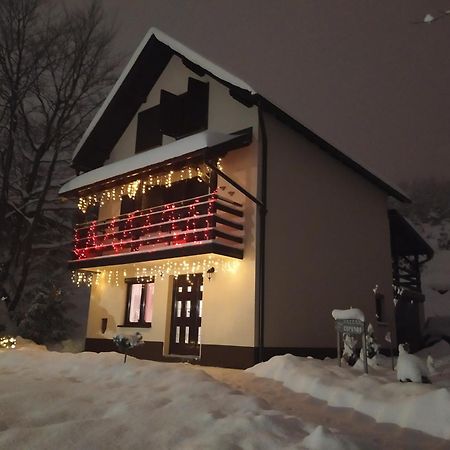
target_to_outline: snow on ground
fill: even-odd
[[[79,354],[49,352],[42,347],[19,343],[17,350],[0,350],[0,449],[144,449],[298,449],[303,448],[337,450],[364,448],[346,436],[331,431],[316,423],[311,424],[271,409],[268,404],[251,396],[243,394],[215,380],[203,371],[188,365],[144,361],[131,358],[123,365],[123,356],[116,353],[95,354],[87,352]]]
[[[450,439],[450,345],[442,341],[434,347],[423,351],[422,357],[431,353],[435,360],[436,374],[431,377],[433,384],[402,383],[396,382],[396,373],[386,367],[371,368],[369,375],[363,374],[355,368],[337,366],[336,360],[327,360],[323,361],[289,355],[277,356],[265,362],[246,370],[260,377],[264,377],[279,381],[294,392],[305,393],[325,401],[331,406],[352,408],[373,418],[378,422],[395,424],[421,431],[443,439]],[[385,366],[389,365],[387,360]]]
[[[433,385],[396,383],[394,371],[380,368],[366,376],[352,368],[338,368],[333,360],[321,361],[287,355],[275,358],[246,371],[137,360],[130,357],[125,365],[122,356],[116,353],[95,354],[87,352],[76,354],[49,352],[42,347],[20,342],[15,350],[0,350],[0,449],[144,449],[308,449],[335,450],[358,449],[414,449],[443,450],[449,448],[448,441],[431,436],[449,437],[449,415],[450,355],[448,343],[442,342],[432,348],[437,374],[432,377]],[[425,430],[427,434],[409,429],[403,426]],[[426,358],[428,350],[419,356]]]

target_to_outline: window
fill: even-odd
[[[127,301],[125,315],[124,326],[137,327],[151,327],[153,308],[154,286],[154,279],[147,278],[149,279],[126,279],[127,287]]]

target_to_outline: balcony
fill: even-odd
[[[71,269],[112,265],[210,253],[214,253],[243,259],[243,206],[220,196],[216,193],[213,193],[122,215],[103,221],[94,221],[80,224],[75,227],[73,258],[69,263]]]

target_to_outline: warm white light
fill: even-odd
[[[119,270],[115,268],[98,268],[96,273],[81,271],[73,271],[72,280],[78,287],[82,284],[93,285],[97,286],[103,284],[119,287],[122,279],[126,277],[137,278],[138,282],[143,281],[149,278],[155,278],[164,279],[168,276],[178,277],[180,275],[185,275],[201,273],[206,277],[208,269],[214,266],[215,272],[236,273],[240,266],[241,261],[220,255],[210,254],[206,256],[195,256],[184,258],[175,258],[162,262],[155,262],[137,263],[128,265],[126,269]]]
[[[126,195],[133,199],[135,198],[139,189],[143,194],[148,190],[155,186],[163,185],[169,189],[174,182],[181,181],[186,179],[186,171],[190,180],[194,177],[194,169],[189,166],[176,171],[172,170],[164,174],[154,176],[150,175],[145,179],[137,180],[119,187],[112,188],[93,195],[80,197],[78,201],[78,208],[85,214],[89,206],[99,204],[103,207],[106,202],[111,200],[115,201],[119,197]],[[203,182],[204,175],[208,174],[209,170],[206,166],[201,165],[195,168],[197,180]],[[222,170],[221,160],[217,160],[217,167]]]

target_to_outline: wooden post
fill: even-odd
[[[337,329],[336,334],[337,332],[337,352],[338,366],[341,367],[341,344],[340,333]]]
[[[365,324],[364,324],[363,328],[362,339],[364,360],[364,370],[366,374],[368,374],[368,370],[367,353],[366,340],[366,336],[365,329],[366,331]]]

